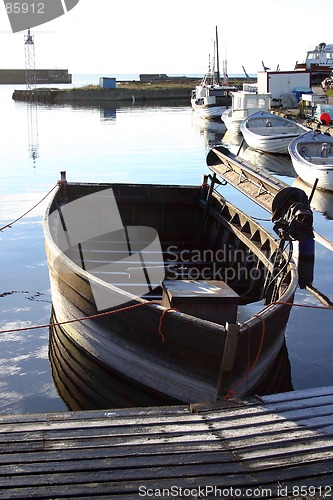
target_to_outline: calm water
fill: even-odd
[[[208,129],[194,120],[188,104],[172,106],[131,105],[127,107],[71,106],[54,106],[42,105],[30,110],[25,103],[15,103],[11,98],[14,87],[0,85],[0,99],[2,115],[0,209],[0,228],[18,217],[40,200],[57,182],[60,170],[66,170],[69,181],[101,181],[191,184],[200,183],[202,174],[207,172],[206,155],[210,146],[222,140],[237,147],[237,140],[224,134],[223,125],[213,125]],[[0,234],[0,330],[49,323],[51,312],[51,302],[42,228],[42,218],[48,200],[46,200],[28,216]],[[48,353],[49,330],[43,329],[12,333],[0,333],[0,413],[22,413],[65,410],[66,406],[61,398],[53,381]],[[295,389],[331,385],[333,380],[333,311],[295,308],[292,311],[286,334],[287,347],[292,371],[292,382]],[[315,286],[333,300],[332,266],[333,253],[316,243]],[[333,241],[333,197],[319,196],[315,201],[319,210],[327,211],[326,217],[319,211],[315,213],[315,229],[329,239]],[[249,160],[267,167],[270,171],[279,172],[282,179],[290,183],[294,182],[291,164],[287,158],[278,161],[248,150],[243,153]],[[268,218],[268,214],[230,187],[224,186],[221,192],[252,216]],[[311,294],[298,290],[295,303],[318,304]]]

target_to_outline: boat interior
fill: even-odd
[[[309,162],[316,165],[332,165],[333,161],[333,151],[332,142],[312,141],[300,141],[297,145],[297,151],[299,155]]]
[[[296,123],[291,123],[281,120],[273,115],[270,117],[265,116],[261,117],[257,116],[251,118],[247,123],[247,128],[254,131],[258,134],[263,135],[281,134],[298,133],[300,128]]]
[[[118,287],[122,290],[154,301],[159,300],[168,307],[181,303],[183,312],[192,312],[186,308],[192,297],[197,306],[200,294],[204,303],[221,301],[230,304],[243,305],[271,298],[267,296],[268,284],[277,244],[259,225],[230,204],[218,193],[210,189],[205,183],[201,186],[171,186],[114,184],[110,185],[74,184],[67,183],[65,193],[60,191],[51,210],[62,211],[64,205],[95,192],[112,188],[123,226],[122,230],[91,237],[87,234],[81,237],[81,242],[71,246],[64,252],[75,264],[102,280]],[[144,237],[138,240],[139,227],[148,227],[158,234],[160,246],[151,245],[155,235],[144,230]],[[113,215],[102,206],[99,212],[99,222],[103,228],[106,220]],[[175,290],[174,281],[188,283],[185,288]],[[289,281],[286,274],[284,284],[279,281],[279,295]],[[85,214],[85,227],[91,226],[88,222],[89,214]],[[110,192],[105,191],[107,199]],[[130,262],[126,261],[130,254]],[[207,290],[207,283],[211,285]]]

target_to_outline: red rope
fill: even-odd
[[[18,332],[40,329],[41,328],[47,328],[69,324],[97,318],[110,315],[139,307],[148,305],[153,304],[161,306],[161,303],[157,301],[147,301],[147,302],[135,304],[128,306],[123,307],[115,310],[98,313],[92,315],[65,321],[59,322],[55,322],[46,324],[29,326],[28,327],[0,330],[0,334]],[[178,312],[180,312],[174,308],[169,308],[164,310],[159,320],[158,332],[161,337],[163,343],[165,341],[165,337],[162,331],[162,327],[163,319],[166,313],[172,310]]]
[[[179,312],[177,309],[173,308],[169,308],[164,310],[160,318],[159,325],[159,333],[161,337],[163,344],[165,341],[165,337],[163,333],[162,332],[162,325],[163,319],[166,313],[170,311],[174,311]]]
[[[117,309],[79,318],[74,319],[61,322],[57,322],[40,325],[36,325],[20,328],[0,330],[0,334],[18,332],[38,329],[43,328],[47,328],[64,325],[110,315],[120,312],[151,304],[161,305],[161,303],[157,301],[147,301],[147,302],[135,304]],[[246,379],[255,367],[260,357],[265,335],[265,320],[259,315],[272,305],[276,304],[319,309],[333,310],[333,307],[327,306],[306,305],[302,304],[276,301],[270,304],[257,313],[252,316],[254,317],[258,317],[262,323],[262,329],[260,342],[256,357],[251,367],[250,367],[242,378],[235,382],[224,397],[225,399],[229,399],[231,396],[237,394],[233,389],[240,385],[242,381]],[[158,332],[163,342],[165,342],[165,337],[162,331],[162,325],[164,317],[168,311],[180,312],[174,308],[169,308],[164,310],[159,320]]]

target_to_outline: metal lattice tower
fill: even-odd
[[[30,29],[28,29],[28,34],[24,36],[25,44],[25,58],[26,80],[26,90],[28,91],[36,89],[36,82],[35,59],[35,53],[34,36],[30,34]]]

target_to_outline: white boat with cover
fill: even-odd
[[[247,144],[254,149],[269,153],[273,153],[288,154],[288,146],[292,140],[310,129],[305,127],[293,121],[278,115],[263,111],[260,111],[253,114],[244,120],[241,125],[240,130]]]
[[[232,92],[232,105],[222,115],[222,119],[228,130],[234,133],[239,133],[241,123],[249,116],[259,111],[269,111],[271,107],[271,94],[267,93],[259,94],[257,92],[257,88],[254,86],[244,84],[242,91]]]
[[[312,186],[313,186],[318,178],[317,188],[326,190],[333,191],[333,138],[330,136],[319,131],[309,131],[294,139],[289,146],[289,151],[295,171],[303,181]]]

